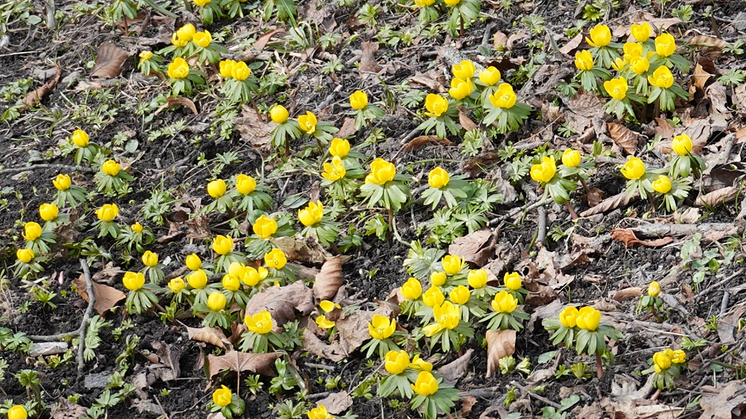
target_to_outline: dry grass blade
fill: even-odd
[[[61,67],[57,66],[55,74],[52,78],[43,85],[32,92],[27,94],[21,102],[28,107],[33,107],[37,105],[41,100],[45,96],[54,88],[59,81],[62,73]]]
[[[638,144],[639,134],[634,132],[625,126],[619,123],[612,122],[608,124],[609,133],[615,143],[621,147],[628,155],[634,155]]]
[[[283,355],[280,353],[263,353],[259,354],[239,352],[240,351],[232,350],[221,356],[207,355],[207,361],[209,364],[209,375],[211,380],[223,370],[235,371],[239,374],[246,372],[257,373],[266,376],[275,376],[276,374],[272,368],[274,361]]]
[[[487,372],[486,377],[488,378],[494,373],[499,370],[498,363],[501,358],[515,354],[516,331],[509,329],[507,330],[503,330],[487,331],[485,337],[487,341]]]
[[[220,329],[208,327],[196,328],[186,327],[189,339],[209,343],[223,349],[226,349],[226,345],[230,346],[230,343],[224,333]]]
[[[343,282],[342,262],[340,256],[333,256],[335,257],[328,258],[322,267],[320,272],[316,275],[313,287],[313,293],[316,298],[320,300],[328,300],[333,298],[341,286]]]
[[[121,66],[128,57],[128,53],[124,50],[111,43],[103,43],[98,49],[95,64],[92,71],[91,78],[96,78],[107,79],[119,76],[121,70]]]
[[[125,299],[126,295],[122,292],[110,286],[93,281],[93,293],[95,294],[96,300],[94,304],[94,308],[100,316],[101,315],[110,310],[119,302]],[[73,282],[79,295],[88,303],[89,299],[86,290],[86,284],[84,275],[81,274],[78,278],[74,279]]]

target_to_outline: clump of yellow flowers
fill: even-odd
[[[651,360],[652,366],[641,373],[646,374],[654,373],[653,382],[654,387],[660,390],[672,389],[675,385],[675,380],[679,378],[686,364],[686,353],[682,350],[673,350],[667,347],[664,351],[655,352]]]

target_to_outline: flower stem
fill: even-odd
[[[603,376],[603,368],[600,355],[597,351],[595,354],[596,360],[596,368],[597,378],[601,379]]]
[[[564,204],[571,216],[573,220],[577,219],[579,217],[570,203],[569,201],[565,201]]]

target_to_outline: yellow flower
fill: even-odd
[[[641,44],[633,42],[626,42],[623,47],[623,56],[625,61],[630,61],[634,57],[641,57],[644,51],[644,47]]]
[[[167,72],[169,77],[175,79],[181,79],[186,78],[189,74],[189,66],[187,62],[181,57],[176,57],[171,64],[169,64]]]
[[[322,202],[318,201],[316,202],[309,202],[308,206],[298,212],[298,218],[301,223],[305,226],[311,226],[316,224],[322,221],[323,217],[323,207]]]
[[[628,63],[627,61],[620,57],[617,57],[612,63],[611,65],[614,70],[618,72],[621,72]]]
[[[435,0],[414,0],[415,5],[419,7],[425,7],[430,6],[435,3]]]
[[[379,185],[383,185],[388,182],[394,179],[396,172],[396,168],[393,163],[387,161],[379,157],[374,160],[370,165],[371,173],[366,176],[365,183],[371,183]]]
[[[414,300],[418,298],[422,295],[422,288],[421,284],[419,280],[415,278],[410,278],[402,285],[401,290],[402,294],[406,299],[410,300]]]
[[[501,74],[499,70],[494,66],[490,66],[485,70],[479,72],[479,78],[481,82],[488,86],[493,86],[497,84],[501,79]]]
[[[578,311],[578,315],[576,319],[576,323],[579,328],[586,330],[593,331],[597,329],[599,325],[601,317],[601,312],[590,306],[585,306]]]
[[[223,60],[219,62],[219,71],[221,75],[221,77],[225,78],[229,78],[232,77],[233,68],[236,64],[236,61],[232,60]]]
[[[659,373],[671,367],[672,361],[668,354],[664,351],[659,351],[661,352],[657,352],[653,355],[653,359],[655,370],[655,372]]]
[[[452,67],[452,73],[455,78],[460,79],[465,81],[471,79],[474,75],[476,71],[475,65],[472,61],[468,60],[464,60],[459,64],[454,64]]]
[[[280,124],[286,122],[289,116],[289,112],[284,106],[280,105],[276,105],[270,109],[270,116],[273,122]]]
[[[216,389],[213,394],[213,402],[217,405],[223,407],[230,405],[232,402],[232,393],[230,389],[223,384],[220,389]],[[195,0],[196,4],[199,0]]]
[[[577,308],[572,306],[567,306],[560,312],[559,317],[560,322],[564,327],[569,328],[574,328],[577,323],[578,312],[579,313]]]
[[[251,267],[247,267],[242,274],[241,279],[246,285],[253,286],[257,285],[259,282],[267,277],[269,273],[267,269],[263,267],[255,268]]]
[[[651,27],[648,22],[644,22],[640,24],[632,24],[630,29],[631,35],[635,38],[637,42],[644,42],[648,40],[651,35]]]
[[[307,111],[305,115],[298,116],[298,122],[300,129],[308,134],[312,134],[316,131],[317,120],[316,116],[311,112]]]
[[[471,79],[463,80],[457,78],[451,79],[451,88],[449,89],[449,93],[453,98],[457,100],[461,100],[465,98],[471,94],[474,88],[473,84]]]
[[[386,339],[390,337],[394,332],[396,328],[396,321],[388,318],[388,317],[376,314],[368,325],[369,333],[372,338],[380,340]]]
[[[455,304],[464,305],[469,301],[470,297],[470,292],[468,288],[464,285],[460,285],[452,290],[449,295],[450,300]]]
[[[670,69],[663,64],[654,71],[652,76],[648,76],[648,80],[651,85],[656,87],[663,88],[670,88],[673,84],[674,80]]]
[[[613,98],[617,100],[623,100],[626,96],[628,85],[627,80],[623,77],[618,77],[604,82],[604,87],[607,93]]]
[[[459,273],[465,266],[465,261],[460,257],[456,255],[447,255],[442,258],[441,262],[444,270],[447,274],[451,275],[455,275]]]
[[[429,117],[439,117],[448,111],[448,100],[440,95],[434,94],[428,94],[426,97],[425,104],[426,110],[425,115]]]
[[[333,138],[330,144],[329,151],[332,156],[336,156],[341,158],[346,157],[350,150],[350,144],[348,140],[339,138]]]
[[[447,274],[441,271],[437,271],[430,274],[430,281],[432,285],[438,287],[444,285],[447,279]]]
[[[588,71],[592,70],[594,66],[594,62],[591,53],[587,49],[582,51],[577,51],[575,55],[575,65],[579,70]]]
[[[198,6],[203,7],[211,2],[211,0],[194,0],[194,3]]]
[[[418,394],[426,397],[436,393],[438,390],[438,383],[432,373],[428,371],[421,371],[418,375],[417,379],[415,384],[411,384],[412,390]]]
[[[286,254],[281,250],[276,248],[265,254],[264,259],[266,265],[272,268],[278,269],[282,269],[286,265],[287,261]]]
[[[244,264],[239,262],[234,261],[229,264],[228,271],[227,273],[235,277],[239,277],[243,276],[244,272],[247,268]]]
[[[316,408],[312,409],[307,413],[308,417],[308,419],[334,419],[332,415],[327,412],[327,410],[324,405],[318,405]]]
[[[184,40],[179,37],[177,31],[172,34],[171,41],[173,46],[178,47],[178,48],[186,46],[187,42],[189,41]]]
[[[450,178],[450,176],[446,170],[438,166],[429,172],[428,178],[428,182],[429,186],[435,188],[439,189],[444,187],[448,185]]]
[[[264,310],[252,316],[251,315],[247,315],[244,320],[247,326],[250,331],[261,335],[266,334],[270,332],[274,326],[273,320],[271,314],[266,310]]]
[[[346,174],[346,170],[339,156],[333,156],[331,163],[324,163],[324,172],[321,173],[322,177],[332,182],[336,181],[343,178]]]
[[[267,239],[276,233],[278,227],[276,221],[265,214],[263,214],[258,218],[256,219],[252,227],[254,232],[259,238],[263,239]]]
[[[71,138],[74,144],[79,147],[86,147],[89,143],[89,135],[84,131],[80,129],[76,129],[72,134]]]
[[[135,233],[142,233],[143,229],[143,227],[138,221],[130,226],[131,230]]]
[[[441,290],[438,286],[431,286],[428,290],[424,292],[423,297],[422,295],[424,304],[430,307],[440,306],[444,302],[445,298]]]
[[[222,285],[226,290],[235,292],[239,289],[241,285],[239,279],[235,276],[229,273],[224,275],[221,282]]]
[[[195,44],[203,48],[207,48],[210,44],[212,39],[211,35],[209,31],[205,30],[206,31],[194,33],[192,40]]]
[[[102,172],[107,175],[112,176],[117,176],[121,169],[121,167],[118,163],[113,160],[106,160],[102,165]]]
[[[530,170],[530,174],[532,179],[538,182],[546,183],[552,180],[556,173],[556,164],[553,156],[544,156],[541,163],[532,166]]]
[[[221,235],[217,235],[214,240],[212,247],[215,252],[220,255],[225,255],[229,253],[233,250],[234,244],[233,239],[229,237]]]
[[[358,110],[362,110],[367,106],[368,102],[368,97],[366,93],[357,89],[349,98],[349,101],[352,108]]]
[[[221,197],[226,194],[227,187],[225,181],[221,179],[217,179],[212,181],[207,184],[207,191],[210,196],[216,199]]]
[[[201,268],[202,262],[199,256],[195,254],[191,254],[187,256],[185,260],[185,264],[189,270],[193,271],[197,270]]]
[[[246,63],[242,61],[240,61],[235,64],[231,70],[231,76],[235,79],[239,81],[243,81],[247,79],[250,75],[251,71]]]
[[[18,249],[16,252],[16,256],[18,260],[24,263],[28,263],[32,261],[35,255],[34,256],[34,251],[31,249]]]
[[[522,283],[520,275],[516,272],[509,273],[505,273],[504,278],[504,283],[505,287],[509,289],[514,291],[518,290],[522,287]]]
[[[107,222],[114,220],[118,214],[118,206],[115,204],[106,204],[99,208],[95,212],[99,220]]]
[[[122,280],[124,287],[129,290],[134,291],[138,290],[142,288],[145,282],[145,278],[142,273],[130,272],[125,272]]]
[[[686,353],[682,350],[678,349],[680,350],[674,350],[672,356],[671,355],[671,360],[673,364],[681,364],[686,362]]]
[[[461,0],[444,0],[445,3],[449,6],[455,6],[459,4]]]
[[[26,419],[28,418],[28,414],[24,406],[20,405],[15,405],[8,409],[7,414],[8,419]]]
[[[662,194],[666,194],[671,190],[672,186],[670,178],[664,175],[660,175],[657,180],[652,183],[653,189],[657,192]]]
[[[45,221],[50,221],[54,220],[58,217],[59,211],[58,207],[53,203],[45,203],[40,205],[39,209],[40,217]]]
[[[661,57],[667,57],[675,53],[676,49],[676,42],[674,38],[671,34],[665,33],[656,37],[655,41],[655,45],[656,53]]]
[[[635,157],[630,157],[623,167],[621,168],[621,172],[626,179],[632,180],[639,179],[645,175],[645,164],[639,158]]]
[[[183,290],[186,286],[185,282],[184,282],[183,278],[179,277],[177,277],[170,280],[167,285],[171,292],[175,294],[177,294]]]
[[[326,313],[328,313],[336,309],[341,309],[341,306],[338,304],[328,300],[323,300],[319,303],[319,307]]]
[[[635,74],[640,75],[644,74],[649,70],[650,64],[648,59],[640,56],[641,57],[632,57],[630,61],[630,68]]]
[[[195,34],[196,30],[193,24],[187,23],[177,30],[176,33],[179,38],[185,41],[191,41]]]
[[[611,31],[607,25],[598,24],[590,30],[590,38],[586,37],[586,41],[593,47],[603,47],[608,45],[611,41]]]
[[[53,181],[53,185],[56,189],[60,191],[64,191],[70,188],[71,184],[71,179],[69,175],[63,174],[58,174],[54,180]]]
[[[252,193],[255,189],[257,185],[255,179],[249,175],[243,174],[239,174],[236,178],[236,188],[240,194],[246,195]]]
[[[187,281],[190,286],[195,289],[200,289],[204,288],[207,284],[207,276],[205,272],[201,269],[197,269],[189,274],[187,277]]]
[[[387,372],[395,375],[400,374],[406,370],[410,363],[410,359],[408,353],[404,351],[392,351],[387,352],[385,356],[385,361],[384,365]]]
[[[480,289],[486,286],[488,279],[487,271],[482,268],[477,270],[470,270],[467,277],[468,283],[473,289]]]
[[[660,284],[656,281],[652,281],[649,286],[647,291],[649,296],[653,297],[657,297],[660,295],[661,289]]]
[[[222,292],[217,291],[213,291],[208,297],[207,304],[208,308],[213,311],[220,311],[224,309],[226,304],[227,300],[225,296]]]
[[[157,265],[159,260],[158,256],[157,254],[149,250],[144,252],[141,258],[144,265],[148,266],[149,267],[153,267]]]
[[[517,100],[517,97],[511,85],[507,83],[503,83],[499,85],[497,90],[493,94],[488,97],[492,105],[499,108],[508,109],[512,108],[515,104]]]
[[[415,355],[415,357],[411,360],[410,367],[415,370],[420,371],[432,371],[432,363],[428,362],[425,361],[420,358],[419,355]]]
[[[331,328],[335,326],[335,322],[333,321],[328,320],[325,316],[326,315],[321,315],[316,317],[315,321],[318,327],[324,330],[330,329]]]
[[[580,163],[582,159],[581,153],[577,150],[573,149],[566,149],[563,153],[562,158],[562,162],[565,166],[570,167],[577,167]]]
[[[442,330],[447,329],[453,329],[458,326],[460,319],[460,309],[449,301],[443,302],[443,304],[433,307],[434,316],[437,323],[431,324],[422,328],[426,336],[430,338]]]
[[[693,146],[691,138],[687,134],[683,133],[682,134],[674,137],[672,141],[672,148],[674,152],[680,155],[686,155],[690,153]]]
[[[518,304],[518,300],[506,291],[503,290],[496,294],[491,304],[492,307],[495,312],[506,313],[512,313],[516,309]]]

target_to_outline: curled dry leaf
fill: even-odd
[[[499,370],[498,363],[501,358],[515,354],[516,330],[506,329],[508,330],[491,330],[486,332],[487,348],[487,372],[486,377],[488,378],[495,372]]]
[[[94,308],[100,316],[101,315],[113,308],[117,303],[125,299],[126,295],[122,292],[110,286],[93,281],[92,284],[94,293],[96,300],[94,304]],[[78,278],[74,279],[73,282],[79,295],[87,302],[90,301],[86,291],[86,283],[84,275],[82,273]]]
[[[27,94],[21,102],[28,107],[33,107],[37,105],[41,100],[45,96],[54,88],[59,81],[62,73],[61,67],[57,66],[54,76],[43,85],[31,92]]]
[[[50,414],[51,419],[78,419],[86,416],[87,409],[84,407],[69,401],[64,397],[60,397],[59,402],[52,404]]]
[[[634,155],[638,144],[639,135],[620,123],[613,122],[608,124],[609,134],[616,144],[620,146],[627,154]]]
[[[95,64],[92,70],[91,78],[109,79],[119,76],[122,65],[129,55],[126,51],[111,43],[107,42],[99,46],[97,53]]]
[[[330,254],[319,245],[318,241],[307,238],[303,238],[299,239],[295,237],[289,236],[271,239],[272,244],[281,249],[286,255],[288,260],[317,265],[325,263]]]
[[[561,53],[569,56],[579,47],[583,40],[583,32],[579,33],[564,45],[560,50]]]
[[[476,405],[477,401],[476,397],[472,396],[468,396],[463,398],[461,404],[461,409],[460,413],[457,417],[470,417],[472,410],[472,408]]]
[[[211,327],[193,328],[186,326],[189,339],[208,343],[224,349],[231,344],[221,329]]]
[[[695,202],[695,205],[700,206],[714,207],[733,200],[740,195],[742,187],[736,187],[730,186],[707,193],[707,194],[698,196]]]
[[[359,67],[359,72],[368,72],[377,73],[381,70],[381,66],[377,62],[375,58],[375,52],[377,52],[379,48],[379,43],[373,42],[365,41],[367,42],[362,42],[361,47],[362,54]]]
[[[263,120],[263,119],[254,109],[249,106],[243,106],[241,116],[235,120],[235,124],[241,134],[242,139],[257,148],[260,148],[268,144],[271,136],[272,128],[273,128],[270,123]]]
[[[453,385],[466,374],[473,353],[473,349],[468,349],[462,356],[438,369],[438,373],[442,376],[446,383]]]
[[[257,373],[266,376],[275,376],[276,374],[272,368],[276,359],[280,358],[283,354],[275,352],[254,354],[231,350],[224,355],[218,356],[207,354],[207,361],[209,364],[209,375],[211,380],[223,370],[234,371],[239,374],[245,372]]]
[[[488,228],[484,228],[457,239],[449,246],[449,253],[453,255],[457,255],[466,261],[474,264],[480,267],[485,265],[494,253],[495,244],[499,230],[492,231]]]
[[[300,280],[289,285],[281,287],[270,287],[258,293],[252,297],[246,305],[245,312],[248,315],[253,315],[264,310],[269,311],[275,323],[277,329],[287,322],[296,319],[296,310],[304,316],[309,314],[315,307],[313,299],[313,291],[309,288]]]
[[[354,118],[346,117],[343,122],[342,126],[335,136],[341,138],[345,138],[353,136],[357,131],[355,127],[355,122]]]
[[[404,151],[414,151],[419,149],[431,143],[437,143],[441,144],[445,146],[453,146],[454,144],[446,138],[440,138],[434,135],[429,135],[425,136],[420,136],[413,139],[405,146]]]
[[[195,115],[199,114],[193,101],[188,98],[184,97],[177,97],[171,96],[167,98],[167,102],[160,107],[155,113],[156,115],[160,113],[164,110],[172,107],[179,106],[183,106],[189,109]]]
[[[317,402],[317,405],[322,405],[326,408],[327,412],[333,415],[340,414],[344,412],[353,405],[353,400],[345,390],[340,392],[332,393],[325,398]]]
[[[507,46],[508,38],[504,33],[500,31],[496,31],[493,36],[493,48],[498,51],[503,50]]]
[[[333,256],[335,257],[328,258],[322,267],[320,272],[316,275],[313,287],[313,293],[316,298],[320,300],[330,300],[335,296],[343,281],[342,262],[340,256]]]
[[[746,384],[741,380],[729,382],[726,386],[721,385],[717,387],[709,386],[703,386],[701,389],[703,395],[700,401],[700,405],[704,411],[699,419],[730,419],[734,417],[733,413],[736,409],[742,413],[746,408]]]
[[[638,298],[642,296],[642,289],[639,287],[630,287],[619,290],[615,293],[612,299],[616,301],[621,302],[634,298]]]
[[[477,124],[470,119],[464,111],[463,108],[459,107],[459,123],[465,130],[470,131],[476,128],[477,128]]]
[[[688,42],[689,45],[694,45],[701,51],[703,55],[709,58],[715,58],[721,55],[724,47],[727,46],[727,42],[721,39],[705,35],[695,35]]]
[[[594,215],[603,213],[626,205],[633,200],[638,198],[639,194],[635,193],[631,195],[625,191],[605,199],[593,207],[579,214],[582,217],[588,217]]]
[[[701,90],[704,90],[707,82],[711,77],[717,73],[717,71],[712,61],[708,58],[701,58],[695,66],[694,72],[692,76],[692,81],[695,86]]]
[[[635,232],[631,229],[616,228],[612,230],[611,235],[612,238],[625,244],[625,247],[636,245],[640,245],[650,247],[661,247],[674,241],[671,237],[664,237],[652,240],[640,240],[636,237]]]

